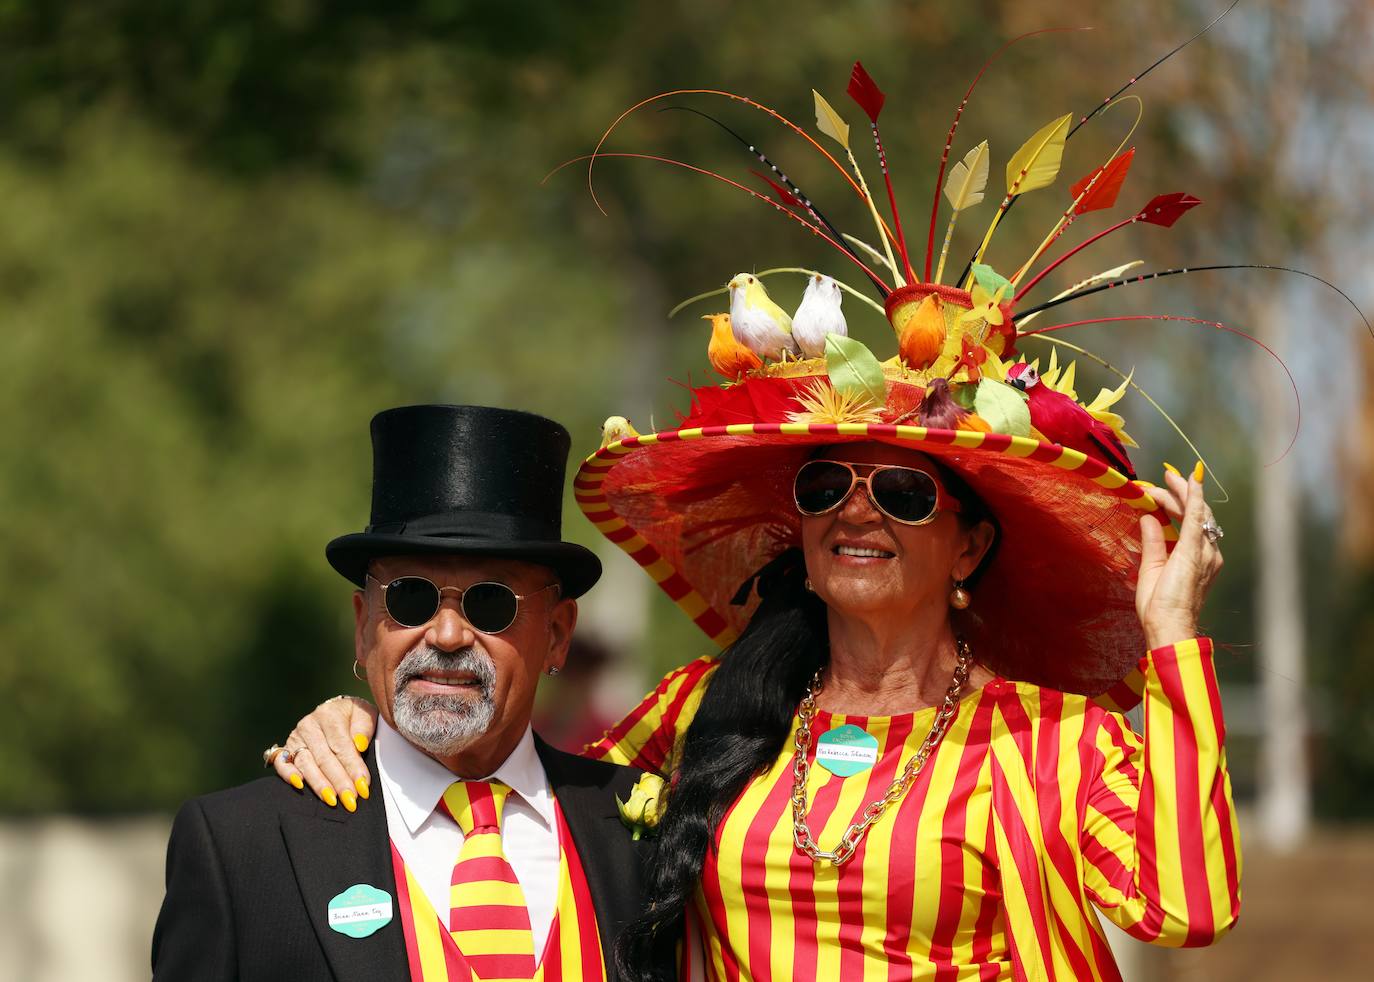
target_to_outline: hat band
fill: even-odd
[[[419,516],[405,522],[374,523],[368,526],[366,532],[376,534],[408,534],[422,536],[487,539],[534,540],[559,540],[560,529],[524,516],[466,510],[456,510],[436,514]]]

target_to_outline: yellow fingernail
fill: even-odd
[[[321,793],[321,797],[328,806],[333,807],[337,806],[337,797],[333,787],[326,787]]]
[[[355,783],[359,796],[365,800],[370,797],[370,789],[366,778],[358,778]]]
[[[353,737],[353,741],[359,753],[362,753],[366,751],[369,745],[368,737],[362,734],[355,734]]]
[[[1204,464],[1200,459],[1196,464],[1192,476],[1194,480],[1200,483],[1203,481],[1204,475]]]
[[[1180,471],[1173,465],[1166,461],[1162,463],[1165,471],[1177,476],[1182,476]]]
[[[292,773],[288,779],[290,784],[297,790],[302,790],[304,786],[303,780],[300,774],[296,773]]]
[[[351,791],[345,790],[340,793],[340,798],[346,810],[351,813],[356,811],[357,805],[356,797]]]

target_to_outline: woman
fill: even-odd
[[[1212,520],[1198,481],[1167,474],[1167,487],[1147,490],[1182,527],[1177,545],[1168,555],[1160,521],[1144,516],[1135,605],[1147,644],[1144,735],[1087,697],[1007,680],[961,652],[955,622],[998,533],[979,499],[934,458],[883,442],[826,445],[794,474],[802,557],[787,551],[757,578],[760,606],[725,657],[698,661],[669,675],[655,693],[591,751],[600,756],[662,770],[680,745],[675,786],[661,824],[651,910],[622,943],[620,957],[632,978],[664,977],[682,921],[693,918],[710,978],[882,977],[1115,978],[1116,972],[1091,906],[1137,937],[1172,945],[1208,943],[1233,924],[1238,908],[1239,857],[1221,739],[1222,725],[1208,642],[1194,638],[1203,598],[1223,560],[1203,528]],[[330,702],[303,721],[287,745],[307,745],[331,772],[340,766],[329,749],[371,732],[371,719],[351,702]],[[851,776],[816,765],[818,740],[851,726],[878,743]],[[796,749],[801,718],[807,721],[803,793],[797,796]],[[341,764],[354,778],[366,773],[355,754]],[[325,785],[305,754],[311,787]],[[886,472],[875,502],[872,479]]]

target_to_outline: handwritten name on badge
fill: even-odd
[[[839,777],[847,777],[859,774],[869,769],[876,763],[879,747],[878,739],[854,724],[845,724],[823,733],[818,739],[815,759],[817,764]]]
[[[393,917],[393,904],[391,896],[384,891],[366,884],[355,884],[330,900],[328,906],[328,923],[332,930],[353,938],[366,938],[390,922]]]

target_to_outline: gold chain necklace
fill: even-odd
[[[972,660],[969,647],[963,639],[956,639],[958,658],[951,682],[941,706],[922,744],[881,798],[869,804],[858,820],[849,827],[833,851],[823,851],[816,844],[806,820],[808,808],[806,788],[810,769],[808,758],[812,738],[811,727],[817,712],[816,699],[822,688],[822,668],[811,680],[798,712],[799,724],[796,732],[793,768],[794,779],[791,800],[794,824],[794,842],[798,851],[817,862],[828,861],[837,868],[851,859],[860,842],[889,806],[899,801],[905,796],[929,757],[944,735],[957,712],[957,705],[969,675]]]

